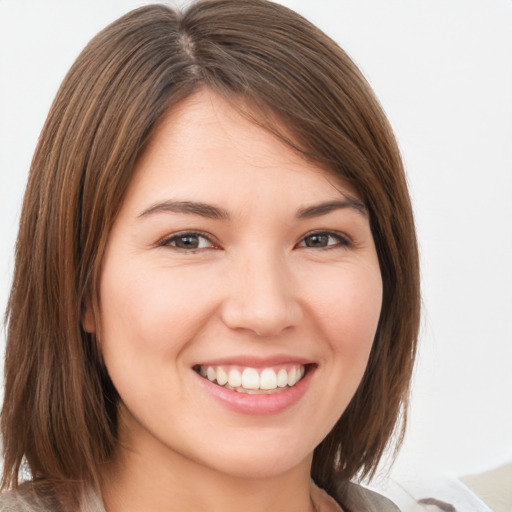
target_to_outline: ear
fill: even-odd
[[[96,327],[95,320],[92,306],[89,302],[84,313],[82,321],[83,329],[87,332],[93,335],[96,331]]]

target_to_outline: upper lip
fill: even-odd
[[[309,359],[287,355],[278,355],[267,357],[259,357],[244,355],[232,356],[207,360],[199,362],[197,365],[206,367],[209,366],[222,366],[235,365],[254,368],[258,368],[273,367],[286,364],[306,365],[314,362]]]

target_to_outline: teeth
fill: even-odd
[[[266,390],[276,389],[277,385],[277,377],[275,371],[267,368],[262,371],[260,378],[260,388]]]
[[[242,374],[242,387],[246,389],[255,390],[260,389],[260,380],[258,372],[252,368],[245,368]]]
[[[292,368],[288,373],[288,384],[289,386],[293,386],[297,381],[297,372],[296,368]]]
[[[288,373],[283,369],[279,370],[279,371],[277,375],[277,386],[281,388],[286,387],[288,384]]]
[[[212,381],[216,380],[216,372],[214,368],[210,367],[208,367],[207,370],[207,376],[208,380]]]
[[[218,385],[228,387],[237,391],[251,393],[256,393],[261,390],[266,391],[275,390],[279,388],[291,387],[301,380],[305,372],[305,368],[303,365],[291,366],[287,371],[284,367],[277,371],[271,368],[265,368],[259,373],[255,368],[244,368],[242,372],[237,369],[232,368],[228,370],[221,367],[203,366],[199,367],[199,373],[204,377],[213,382],[217,382]]]
[[[233,369],[229,371],[229,375],[228,382],[230,386],[234,388],[239,387],[242,385],[242,376],[240,372],[237,370]]]
[[[226,384],[228,381],[228,375],[220,366],[218,369],[217,367],[217,372],[216,379],[218,384],[222,386]]]

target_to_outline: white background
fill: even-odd
[[[456,476],[482,471],[512,460],[512,0],[282,0],[287,5],[304,14],[335,39],[352,56],[372,84],[397,133],[405,162],[416,214],[421,252],[424,305],[420,352],[415,379],[408,435],[394,472],[398,474],[441,473]],[[22,195],[33,150],[47,112],[62,78],[83,46],[103,26],[142,2],[126,0],[0,0],[0,310],[5,310],[13,263],[13,251]]]

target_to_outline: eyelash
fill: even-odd
[[[220,248],[211,239],[211,235],[198,231],[184,231],[174,234],[158,242],[158,247],[170,247],[185,252],[193,253],[205,249],[216,249]],[[338,248],[348,248],[354,245],[352,241],[345,235],[341,233],[333,231],[315,231],[306,234],[296,246],[304,248],[330,250]],[[207,240],[207,246],[201,247],[200,240],[197,247],[179,247],[175,245],[180,239],[182,240],[186,238],[193,238]],[[329,243],[325,246],[317,247],[306,245],[306,240],[315,237],[327,237],[327,242],[334,240],[336,243]]]
[[[320,247],[316,247],[316,248],[325,250],[329,250],[339,248],[347,248],[353,245],[352,241],[345,235],[341,233],[333,231],[317,231],[306,234],[296,246],[301,247],[315,249],[315,247],[305,245],[306,239],[314,237],[327,237],[328,242],[329,239],[333,240],[337,243],[330,244]]]
[[[218,248],[218,246],[211,240],[211,236],[205,233],[198,231],[184,231],[175,233],[169,237],[162,239],[157,245],[160,247],[171,247],[181,251],[193,253],[203,249]],[[186,238],[196,238],[205,240],[209,243],[207,247],[201,247],[201,246],[192,248],[180,247],[172,244],[175,243],[181,239],[182,240]]]

